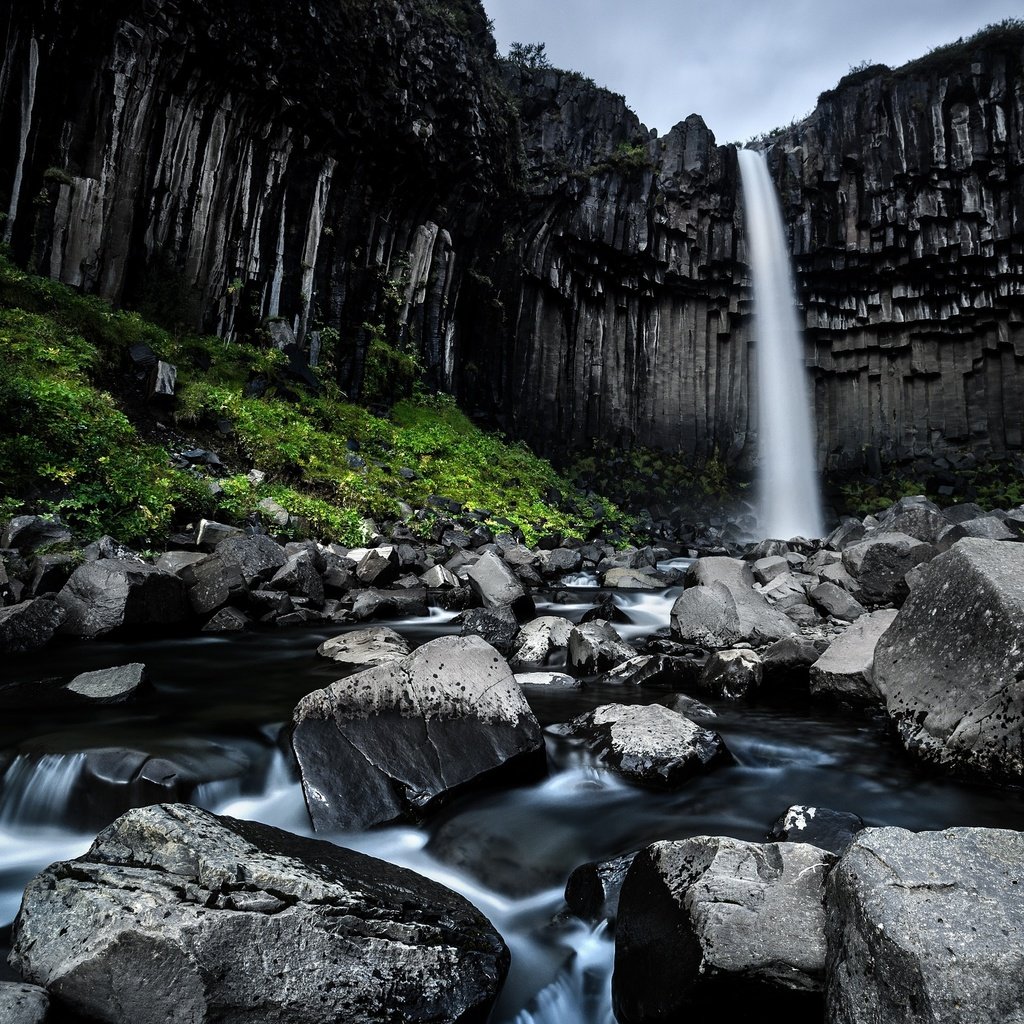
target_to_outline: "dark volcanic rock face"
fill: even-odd
[[[358,394],[370,336],[363,325],[380,323],[417,351],[429,379],[549,453],[585,445],[594,437],[749,463],[756,458],[757,399],[752,384],[752,309],[737,158],[694,113],[657,139],[618,98],[576,74],[499,64],[477,0],[438,5],[416,0],[232,6],[222,0],[102,3],[16,0],[0,23],[7,46],[0,98],[0,208],[12,213],[1,229],[19,259],[72,284],[232,335],[279,316],[274,335],[311,351],[340,333],[334,359],[342,386]],[[962,444],[1004,450],[1022,445],[1024,84],[1020,32],[1009,31],[892,72],[882,68],[848,77],[804,120],[765,142],[791,232],[817,416],[819,463],[842,466],[860,462],[866,449],[897,458]]]

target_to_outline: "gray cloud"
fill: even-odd
[[[743,140],[804,115],[813,107],[818,93],[834,85],[851,66],[865,60],[897,66],[988,24],[1023,14],[1020,0],[865,0],[853,5],[827,0],[588,0],[483,0],[503,53],[512,41],[545,42],[553,64],[580,71],[623,96],[646,124],[663,132],[692,112],[701,114],[720,142]]]

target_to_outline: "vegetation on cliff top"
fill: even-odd
[[[206,337],[174,336],[133,313],[114,311],[100,301],[26,273],[0,257],[0,516],[27,510],[58,514],[87,539],[108,532],[125,541],[158,543],[170,530],[206,515],[238,522],[259,513],[259,502],[268,497],[307,522],[310,534],[351,544],[361,541],[364,516],[398,519],[442,496],[479,511],[496,529],[520,528],[531,542],[546,533],[583,536],[599,525],[622,524],[623,516],[606,501],[585,494],[526,448],[476,428],[448,397],[420,395],[399,402],[384,416],[350,402],[328,382],[315,395],[288,378],[285,356],[273,348]],[[128,350],[142,344],[178,368],[178,399],[174,406],[157,414],[144,401],[145,372],[132,367]],[[170,454],[198,446],[217,450],[224,467],[187,466]],[[267,480],[254,484],[247,476],[250,467],[264,471]],[[429,516],[409,524],[429,528]]]

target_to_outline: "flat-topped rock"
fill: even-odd
[[[874,675],[875,653],[879,640],[896,619],[897,613],[891,609],[883,609],[862,616],[834,641],[810,668],[810,693],[815,696],[825,696],[835,700],[861,705],[874,705],[880,703],[881,699]]]
[[[325,641],[317,649],[317,653],[338,663],[345,668],[363,669],[403,659],[410,653],[411,649],[407,641],[399,634],[388,627],[381,626],[350,631]]]

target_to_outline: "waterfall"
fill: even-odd
[[[785,539],[795,536],[819,538],[824,532],[815,453],[815,435],[812,410],[807,389],[802,339],[796,315],[795,293],[780,207],[764,156],[753,150],[737,151],[742,176],[748,243],[754,286],[760,446],[759,493],[761,526],[767,537]]]

